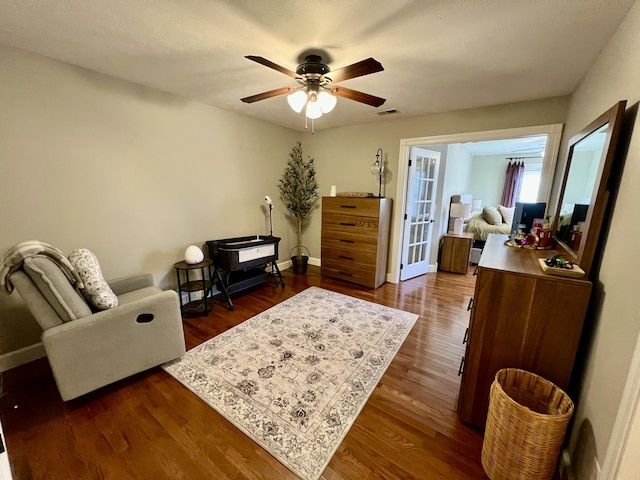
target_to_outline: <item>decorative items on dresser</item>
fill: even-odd
[[[392,201],[388,198],[342,197],[322,197],[322,242],[321,247],[322,275],[343,280],[371,288],[376,288],[385,282]]]
[[[592,287],[591,281],[545,274],[540,267],[538,259],[551,257],[563,252],[555,250],[532,250],[513,248],[504,245],[507,235],[491,234],[486,242],[478,268],[474,296],[468,305],[471,311],[469,327],[465,335],[466,349],[459,372],[462,376],[458,407],[458,412],[462,421],[482,429],[485,425],[488,408],[490,388],[497,371],[503,368],[517,368],[529,371],[549,380],[562,389],[567,389],[571,374]]]
[[[440,265],[440,270],[450,272],[466,274],[470,263],[470,254],[473,241],[473,233],[463,232],[460,234],[450,233],[443,235],[442,250]]]

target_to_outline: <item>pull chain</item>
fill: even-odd
[[[316,134],[315,133],[314,128],[314,121],[313,117],[311,123],[311,127],[312,135]],[[309,129],[308,128],[308,117],[305,116],[305,130]]]

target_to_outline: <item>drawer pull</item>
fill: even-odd
[[[349,243],[356,243],[352,240],[344,239],[340,239],[340,242]]]
[[[473,303],[473,297],[471,297],[468,304],[467,311],[470,311],[472,307]]]
[[[349,260],[353,261],[354,259],[354,258],[342,255],[339,255],[338,258],[342,259]]]
[[[465,331],[464,337],[463,340],[463,342],[461,343],[466,344],[468,339],[468,334],[469,328],[467,327]]]
[[[357,208],[357,206],[351,205],[340,205],[340,208],[346,208],[353,209]]]
[[[340,222],[340,225],[345,226],[356,226],[356,224],[352,222]]]
[[[466,358],[462,357],[458,373],[458,376],[462,375],[463,371],[464,373],[464,367],[465,359]]]
[[[339,274],[346,276],[353,277],[353,274],[348,272],[338,271]]]

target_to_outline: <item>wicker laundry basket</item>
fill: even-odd
[[[574,409],[573,403],[567,394],[551,382],[535,374],[519,369],[508,368],[498,371],[490,390],[490,399],[482,451],[482,464],[487,475],[493,480],[543,480],[552,478],[565,435],[566,428]]]

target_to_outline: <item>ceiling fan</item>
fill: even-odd
[[[250,60],[273,69],[293,78],[298,82],[299,86],[295,87],[286,86],[240,99],[246,103],[250,103],[289,93],[287,100],[292,109],[299,113],[306,106],[305,114],[307,118],[315,119],[332,110],[336,103],[336,96],[377,107],[383,105],[386,99],[378,97],[344,87],[335,85],[335,83],[385,70],[381,64],[373,58],[369,58],[333,71],[322,60],[322,56],[315,54],[305,56],[305,62],[298,65],[295,72],[274,63],[262,57],[250,55],[245,57]]]

